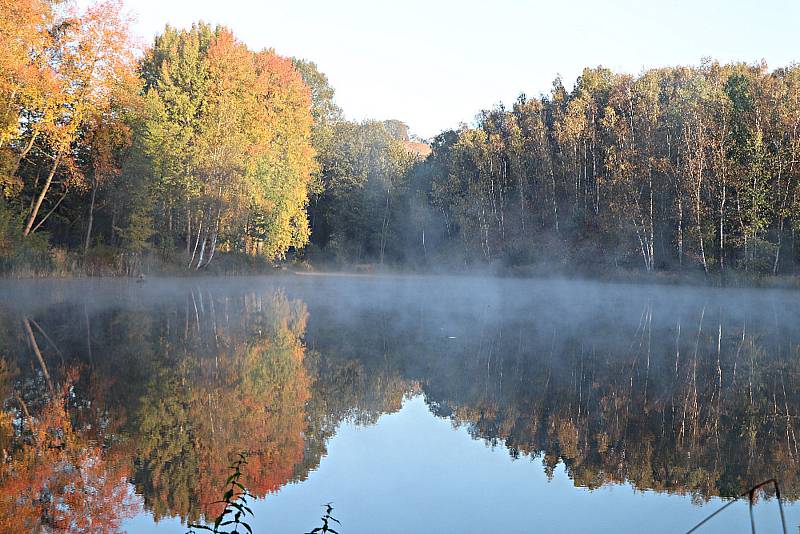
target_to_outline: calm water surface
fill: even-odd
[[[8,282],[0,283],[0,430],[0,532],[186,532],[186,522],[204,521],[223,488],[229,461],[238,451],[250,451],[244,482],[257,497],[252,524],[256,533],[304,533],[317,526],[323,503],[333,502],[341,534],[431,532],[684,532],[733,497],[766,478],[779,478],[784,495],[789,533],[800,529],[800,453],[795,432],[800,406],[800,293],[617,285],[580,282],[499,280],[470,278],[293,276],[261,278],[126,281]],[[700,532],[751,532],[748,506],[738,502]],[[754,512],[760,533],[780,527],[776,499],[762,493]]]

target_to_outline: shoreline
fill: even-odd
[[[127,280],[135,283],[155,279],[234,278],[291,276],[369,279],[390,278],[465,277],[529,280],[577,281],[622,284],[695,287],[702,288],[781,289],[800,290],[800,275],[787,274],[755,276],[751,274],[732,271],[722,276],[718,273],[703,274],[669,271],[644,272],[624,271],[596,273],[586,272],[567,272],[549,271],[527,267],[500,269],[479,268],[462,270],[382,268],[358,269],[348,265],[337,269],[325,264],[316,268],[306,264],[305,268],[293,268],[289,266],[277,266],[260,268],[197,270],[157,270],[135,276],[107,272],[99,274],[71,273],[44,273],[0,276],[0,283],[11,283],[18,281],[49,280],[71,281],[78,280]]]

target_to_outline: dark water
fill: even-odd
[[[185,532],[185,522],[202,521],[224,486],[229,461],[238,451],[250,451],[243,481],[256,497],[254,532],[301,534],[318,525],[323,504],[332,501],[342,534],[393,532],[683,532],[736,495],[767,478],[778,478],[784,494],[789,532],[799,532],[800,462],[796,432],[800,403],[800,294],[793,292],[726,290],[463,278],[367,278],[296,276],[272,278],[67,282],[5,282],[0,285],[0,443],[0,532]],[[700,532],[750,532],[748,505],[739,502]],[[762,493],[754,511],[759,532],[772,532],[780,526],[776,499]]]

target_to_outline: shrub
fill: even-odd
[[[0,273],[15,276],[37,276],[52,271],[53,262],[48,247],[48,240],[45,234],[33,234],[23,237],[22,219],[0,199]]]

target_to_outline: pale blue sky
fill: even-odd
[[[137,18],[133,31],[147,42],[168,23],[182,28],[197,20],[226,24],[251,48],[273,47],[281,54],[314,60],[336,88],[338,102],[349,118],[396,118],[407,122],[414,132],[425,137],[472,120],[478,111],[501,102],[511,103],[521,91],[533,96],[547,90],[558,73],[570,86],[584,66],[603,66],[634,73],[651,66],[699,63],[702,57],[710,56],[723,61],[744,60],[750,62],[765,59],[773,68],[800,60],[800,0],[678,0],[642,1],[626,0],[522,1],[516,0],[472,1],[405,0],[394,2],[375,0],[124,0],[128,10]]]

